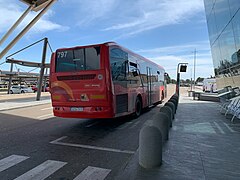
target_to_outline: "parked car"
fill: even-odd
[[[37,92],[38,89],[37,86],[33,86],[32,89],[34,93]],[[49,87],[47,85],[45,88],[45,92],[49,92]],[[43,89],[44,91],[44,87],[42,85],[42,92],[44,92]]]
[[[20,94],[21,93],[21,89],[20,86],[11,86],[10,90],[10,94]]]
[[[21,93],[31,93],[35,91],[31,90],[33,89],[27,86],[20,86],[20,89]]]

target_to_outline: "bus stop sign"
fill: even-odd
[[[187,70],[187,65],[181,65],[180,68],[180,72],[186,72]]]

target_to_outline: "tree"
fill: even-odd
[[[171,83],[174,84],[178,83],[177,82],[175,79],[171,79]]]
[[[186,79],[185,82],[190,84],[191,82],[191,80],[190,79]]]
[[[198,77],[196,80],[196,82],[203,82],[204,78]]]

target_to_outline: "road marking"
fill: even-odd
[[[230,132],[237,132],[235,131],[230,127],[227,125],[229,124],[223,123]]]
[[[48,107],[50,108],[45,108],[41,109],[42,111],[52,109],[52,107]]]
[[[110,169],[106,169],[95,167],[88,166],[87,168],[86,168],[75,178],[72,180],[104,180],[106,177],[111,171]]]
[[[139,121],[137,121],[130,126],[130,129],[132,129],[136,127],[139,123],[141,123],[140,119]]]
[[[15,179],[16,180],[43,180],[61,168],[68,163],[64,162],[50,160],[48,160],[38,166],[27,172]]]
[[[88,128],[93,126],[99,123],[99,121],[95,121],[97,122],[94,122],[85,126],[86,127]]]
[[[222,134],[226,134],[225,133],[221,127],[215,122],[213,122],[218,129]]]
[[[127,122],[121,125],[121,126],[116,129],[120,129],[118,130],[123,129],[124,129],[128,126],[132,124],[134,122]]]
[[[176,131],[178,129],[175,125],[174,127],[173,125],[172,130]]]
[[[5,158],[1,160],[0,161],[0,172],[1,172],[21,162],[29,158],[30,157],[25,156],[13,155],[10,156]]]
[[[202,143],[199,143],[199,145],[204,146],[210,148],[214,148],[215,146],[210,145]]]
[[[94,146],[87,145],[77,144],[71,143],[59,142],[62,140],[67,138],[67,136],[64,136],[62,137],[50,142],[52,144],[67,146],[74,147],[89,149],[97,150],[106,151],[120,153],[132,154],[136,153],[134,151],[124,150],[109,148]]]
[[[36,118],[42,120],[47,119],[55,116],[51,113],[52,114],[41,115],[43,116],[39,116]]]

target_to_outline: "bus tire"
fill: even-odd
[[[136,99],[135,106],[135,110],[134,117],[136,118],[140,116],[142,112],[142,101],[140,97],[138,96]]]

